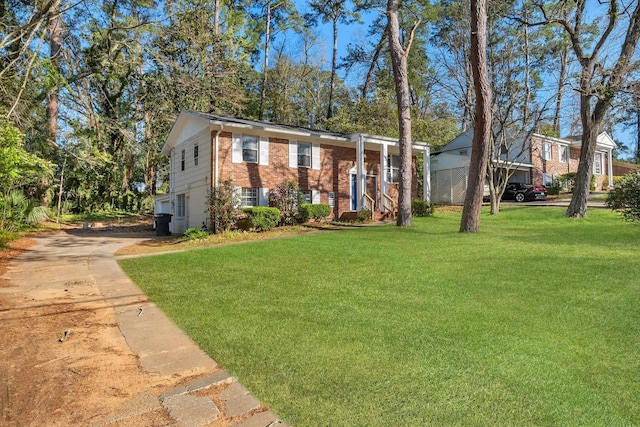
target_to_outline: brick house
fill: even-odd
[[[155,213],[172,213],[170,232],[181,233],[188,228],[208,225],[207,201],[209,190],[219,182],[230,179],[237,188],[243,206],[267,206],[269,189],[285,180],[295,180],[305,195],[306,202],[328,204],[332,209],[332,218],[347,218],[362,209],[370,209],[377,218],[395,213],[398,193],[399,169],[399,145],[397,139],[363,134],[345,134],[188,111],[182,111],[176,121],[162,149],[162,154],[169,157],[170,173],[169,194],[156,196]],[[416,142],[413,146],[413,196],[418,197],[416,156],[425,155],[425,176],[429,177],[429,146]],[[424,184],[423,198],[429,200],[429,179]]]
[[[509,181],[529,184],[549,186],[558,177],[567,173],[577,171],[581,149],[581,137],[555,138],[534,133],[528,141],[512,143],[508,161],[513,173]],[[470,160],[473,134],[473,129],[469,129],[458,136],[440,150],[432,154],[431,163],[431,183],[432,201],[437,204],[462,204],[466,193],[468,170]],[[597,190],[606,189],[613,181],[613,151],[616,147],[615,142],[605,131],[598,136],[593,168]],[[507,161],[503,154],[502,161]]]

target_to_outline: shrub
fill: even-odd
[[[209,234],[208,232],[194,227],[195,228],[190,228],[186,230],[185,229],[184,236],[189,240],[195,240],[208,238]]]
[[[560,187],[565,189],[570,192],[572,193],[575,182],[576,173],[574,172],[569,172],[571,173],[564,174],[559,177],[556,182],[557,182]]]
[[[315,221],[319,221],[323,219],[329,215],[331,211],[331,207],[327,204],[301,204],[301,215],[304,221],[308,221],[313,218]]]
[[[574,192],[573,191],[575,185],[575,181],[577,173],[575,172],[570,172],[565,174],[564,174],[557,178],[557,182],[560,187],[565,189],[570,192]],[[590,184],[590,192],[595,190],[596,179],[595,175],[592,174]]]
[[[626,220],[636,221],[640,220],[640,172],[636,171],[628,174],[620,179],[613,190],[609,192],[606,202],[607,206],[611,209],[621,211]]]
[[[561,185],[559,180],[554,180],[552,185],[547,187],[547,195],[559,195],[562,189]]]
[[[21,191],[13,189],[2,199],[0,199],[0,229],[12,231],[17,231],[26,227],[35,225],[49,219],[49,210],[44,207],[35,205],[33,201],[29,200]]]
[[[269,206],[278,208],[280,212],[280,225],[291,225],[302,222],[302,218],[300,212],[300,207],[304,201],[304,195],[300,190],[297,183],[291,180],[285,180],[269,190]]]
[[[242,214],[242,210],[240,208],[241,202],[231,180],[226,180],[212,188],[209,194],[208,208],[210,217],[210,229],[215,234],[228,231],[235,226]]]
[[[269,207],[251,207],[243,210],[248,216],[246,219],[246,224],[248,228],[264,231],[268,231],[272,228],[277,226],[279,222],[281,214],[279,208]]]
[[[372,211],[367,209],[362,209],[356,212],[356,222],[360,222],[362,223],[371,221],[373,217],[372,215]]]
[[[412,200],[411,208],[413,216],[421,217],[428,216],[433,214],[435,210],[435,206],[432,202],[430,203],[425,200],[418,198]]]

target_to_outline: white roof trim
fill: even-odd
[[[182,133],[190,122],[195,124],[192,129],[197,129],[201,131],[207,128],[212,131],[218,130],[253,130],[257,132],[264,132],[275,135],[314,138],[319,140],[332,141],[336,143],[356,143],[361,137],[364,142],[377,145],[399,146],[399,140],[394,138],[363,134],[355,134],[349,135],[296,127],[258,122],[230,117],[228,122],[225,117],[185,110],[181,112],[174,122],[173,126],[161,150],[162,154],[169,155],[171,151],[180,141]],[[421,153],[429,144],[422,142],[413,142],[411,151]]]

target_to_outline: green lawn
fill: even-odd
[[[412,229],[399,229],[392,225],[345,230],[122,261],[122,267],[166,313],[204,349],[286,421],[296,426],[549,425],[627,426],[640,424],[640,226],[622,221],[617,214],[592,208],[584,220],[565,219],[563,209],[531,207],[504,208],[499,217],[483,215],[480,234],[458,234],[459,213],[438,213],[435,217],[415,219]]]

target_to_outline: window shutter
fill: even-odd
[[[232,138],[232,163],[242,163],[243,156],[242,147],[242,138],[240,134],[233,133]]]
[[[259,198],[258,203],[259,206],[268,206],[269,204],[269,189],[267,188],[259,188],[258,197]]]
[[[297,168],[298,164],[298,158],[297,141],[290,141],[289,144],[289,167],[292,168]]]
[[[318,144],[314,143],[313,145],[312,143],[312,169],[316,170],[320,170],[320,144]]]
[[[320,194],[321,194],[319,190],[312,190],[312,204],[319,204],[321,203]]]
[[[259,146],[259,164],[262,165],[268,165],[269,163],[269,142],[268,137],[262,136],[260,137]]]

